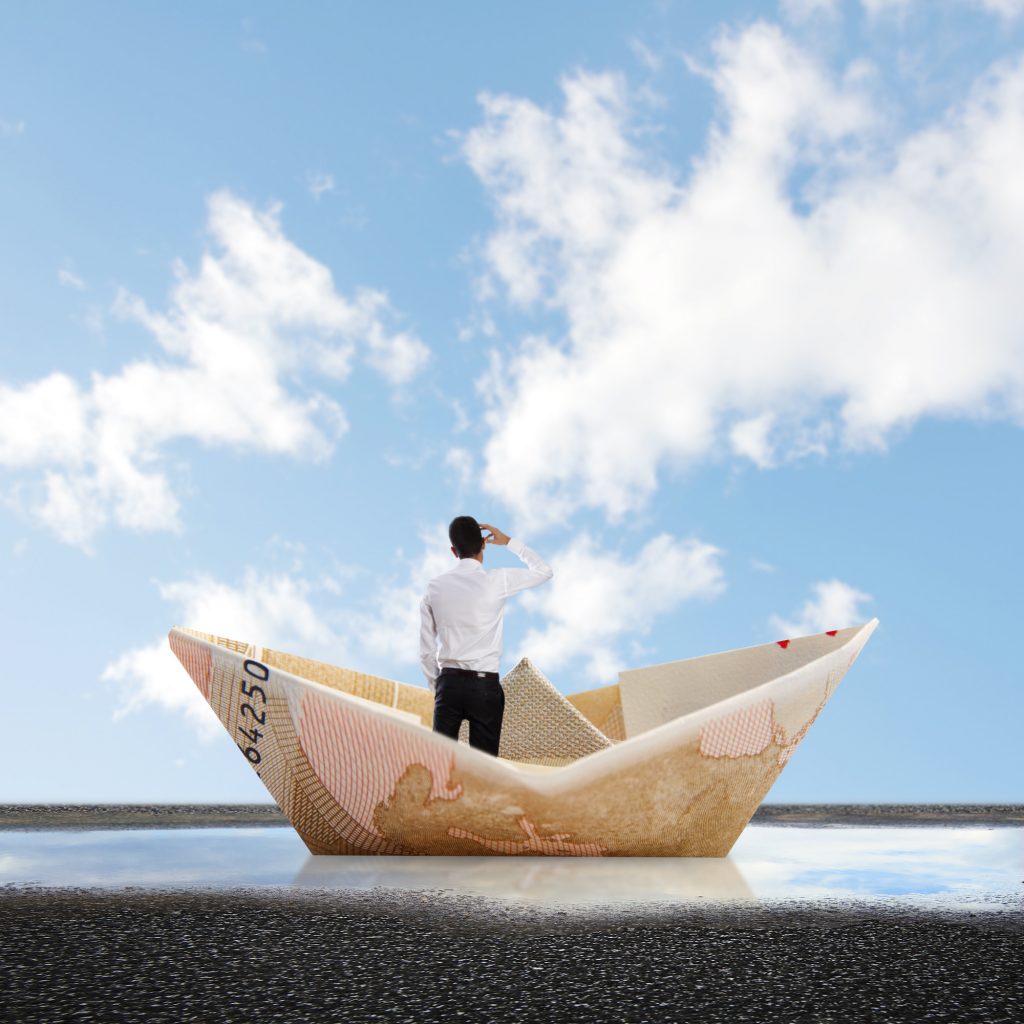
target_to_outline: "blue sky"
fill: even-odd
[[[508,608],[504,669],[525,653],[566,693],[615,680],[616,671],[879,618],[881,626],[770,795],[774,801],[1005,801],[1020,800],[1019,532],[1024,404],[1024,184],[1024,4],[1014,0],[789,0],[780,4],[334,5],[217,4],[216,8],[8,3],[0,13],[0,584],[8,713],[0,800],[234,801],[266,796],[167,651],[167,628],[187,624],[418,683],[416,604],[426,578],[448,566],[444,524],[465,512],[520,536],[555,565],[556,581]],[[487,551],[488,564],[516,564],[507,552]]]

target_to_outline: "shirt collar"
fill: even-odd
[[[460,558],[455,568],[455,571],[468,572],[482,570],[482,563],[474,558]]]

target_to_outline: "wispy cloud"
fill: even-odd
[[[306,459],[327,459],[348,423],[340,403],[317,385],[344,381],[359,356],[395,387],[404,385],[426,364],[430,350],[413,332],[390,326],[397,315],[383,291],[361,287],[349,298],[336,291],[329,269],[287,240],[280,225],[280,202],[261,212],[225,190],[209,196],[207,229],[214,245],[193,274],[181,261],[174,262],[175,283],[167,312],[151,311],[142,299],[120,288],[111,311],[148,329],[160,354],[134,360],[109,377],[95,372],[88,387],[59,372],[21,386],[0,386],[0,466],[41,473],[41,492],[32,510],[65,542],[87,547],[96,531],[109,522],[137,530],[177,530],[181,526],[179,502],[161,459],[165,446],[178,439],[192,439],[206,445],[275,453]]]
[[[967,0],[989,12],[1007,19],[1019,17],[1024,14],[1024,0]]]
[[[464,447],[451,447],[446,453],[444,459],[445,466],[453,472],[460,491],[466,491],[473,481],[475,465],[472,453]]]
[[[57,274],[59,283],[64,286],[83,291],[86,287],[84,280],[69,270],[60,267]]]
[[[12,120],[0,118],[0,137],[9,137],[24,134],[26,127],[26,123],[23,119],[16,120]]]
[[[241,34],[240,47],[245,51],[260,54],[266,53],[268,49],[267,43],[256,35],[255,23],[253,18],[248,17],[244,17],[241,22]]]
[[[324,172],[310,172],[307,176],[307,187],[314,200],[318,201],[323,193],[334,191],[335,187],[335,180],[332,174]]]
[[[628,40],[629,47],[638,61],[649,71],[653,73],[660,71],[665,57],[638,37],[633,37]]]
[[[1011,269],[1024,259],[1024,210],[1016,186],[1024,160],[1024,135],[1019,130],[1024,61],[995,65],[963,100],[924,128],[892,141],[892,123],[876,113],[895,97],[876,97],[877,81],[860,60],[835,73],[775,25],[761,22],[719,36],[710,66],[690,65],[714,87],[720,108],[703,152],[690,169],[675,168],[641,146],[646,113],[623,75],[578,71],[563,78],[560,110],[507,94],[481,96],[484,120],[464,137],[462,152],[493,203],[497,219],[482,252],[490,291],[518,312],[564,315],[565,334],[532,333],[497,353],[480,386],[491,402],[482,480],[488,492],[507,503],[530,528],[563,520],[579,507],[599,508],[613,521],[647,503],[664,473],[731,456],[766,468],[839,449],[880,451],[924,417],[1000,418],[1024,424],[1024,293]]]
[[[873,600],[871,596],[838,579],[833,579],[813,584],[813,597],[807,600],[793,619],[773,615],[770,620],[771,629],[782,638],[811,634],[858,624],[865,620],[863,605]]]
[[[907,12],[914,0],[862,0],[863,7],[870,17],[889,16],[893,15],[900,16]]]
[[[803,22],[817,17],[828,16],[833,16],[838,13],[839,5],[839,0],[780,0],[780,11],[786,17],[795,22]]]
[[[929,5],[921,0],[861,0],[864,9],[870,17],[875,18],[888,15],[894,15],[901,18],[908,14],[914,6],[927,13]],[[1011,20],[1024,14],[1024,0],[958,0],[961,6],[974,8],[981,11],[998,16],[1006,20]],[[796,3],[807,2],[814,3],[814,0],[789,0]]]

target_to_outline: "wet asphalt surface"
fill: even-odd
[[[441,893],[399,896],[386,892],[352,894],[261,891],[38,890],[0,887],[0,1019],[7,1021],[272,1021],[699,1022],[1024,1021],[1024,911],[978,916],[839,907],[676,907],[659,913],[536,911]]]

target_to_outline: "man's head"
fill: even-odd
[[[482,532],[478,522],[472,516],[459,516],[451,521],[449,528],[449,536],[454,553],[460,558],[478,557],[484,547]]]

